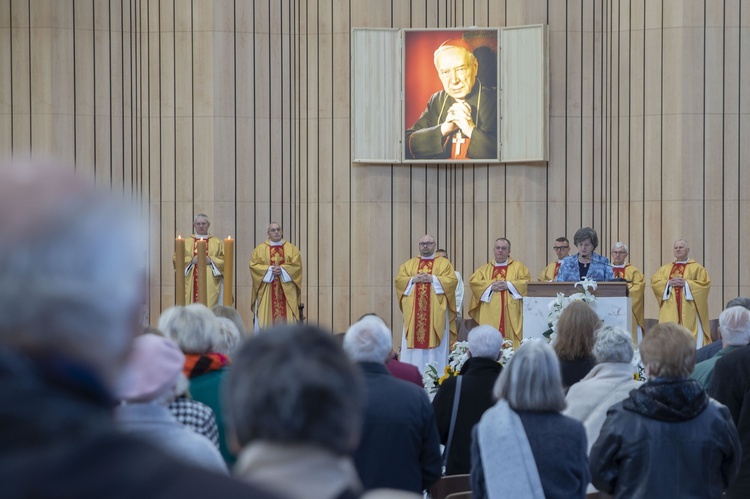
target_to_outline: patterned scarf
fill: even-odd
[[[682,378],[662,378],[647,382],[639,389],[631,391],[629,398],[624,401],[623,407],[627,410],[637,413],[649,418],[669,422],[677,422],[686,421],[694,418],[703,412],[709,403],[709,399],[701,384],[695,380]]]
[[[183,374],[189,379],[196,377],[209,372],[218,370],[232,363],[229,357],[223,354],[217,353],[209,353],[205,354],[185,354],[185,363],[183,369]]]

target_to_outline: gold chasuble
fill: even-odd
[[[207,305],[210,309],[218,303],[221,288],[222,274],[214,275],[214,270],[210,264],[205,268],[207,283]],[[204,238],[207,242],[207,256],[211,258],[216,268],[219,272],[223,272],[224,262],[224,243],[222,239],[211,236],[205,236]],[[196,272],[196,265],[194,265],[186,276],[185,285],[186,304],[194,303],[198,301],[198,276]],[[192,234],[192,237],[184,239],[185,249],[185,260],[181,265],[182,272],[184,272],[197,253],[198,240],[202,239],[198,236]],[[177,262],[175,262],[176,255],[173,255],[173,262],[177,268]]]
[[[472,293],[472,297],[469,314],[479,325],[489,325],[500,330],[504,338],[512,340],[515,349],[519,347],[523,336],[523,299],[516,299],[511,289],[494,292],[488,289],[495,281],[507,281],[514,287],[518,295],[524,295],[527,291],[527,284],[531,279],[528,268],[522,263],[509,258],[506,265],[497,265],[492,261],[478,268],[471,277],[469,281]]]
[[[663,265],[651,279],[651,285],[655,296],[659,304],[659,323],[674,322],[683,325],[692,332],[693,336],[697,339],[698,325],[702,326],[703,336],[701,346],[711,343],[708,309],[708,296],[710,289],[710,280],[706,269],[697,263],[692,258],[685,262],[675,262]],[[668,287],[668,281],[674,277],[681,277],[686,281],[689,290],[678,287]]]
[[[631,264],[627,263],[623,266],[612,266],[614,277],[627,280],[628,292],[631,299],[633,319],[631,332],[634,345],[638,345],[638,336],[637,329],[639,326],[644,333],[644,298],[645,278],[641,271]]]
[[[298,249],[290,243],[285,241],[281,244],[274,245],[268,240],[254,249],[250,261],[250,268],[253,285],[252,298],[253,308],[256,315],[256,323],[259,328],[267,327],[277,323],[293,322],[299,320],[299,307],[302,279],[302,268],[301,255]],[[269,270],[270,265],[280,266],[288,275],[272,276]]]
[[[431,349],[440,345],[446,328],[446,319],[449,324],[451,346],[457,340],[455,292],[458,282],[454,269],[449,260],[445,258],[424,259],[414,257],[400,266],[395,281],[395,287],[399,302],[399,306],[403,314],[404,332],[407,344],[401,347],[416,349]],[[408,295],[404,295],[411,279],[419,273],[430,274],[438,279],[445,293],[436,294],[432,283],[415,283]]]
[[[556,261],[549,264],[540,274],[538,278],[538,282],[551,282],[556,280],[557,276],[561,263],[560,261]]]

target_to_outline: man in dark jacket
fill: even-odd
[[[728,407],[738,431],[742,447],[742,457],[739,474],[727,492],[727,497],[731,499],[747,497],[750,489],[750,346],[745,346],[725,355],[716,362],[708,391],[710,396]]]
[[[460,374],[462,380],[454,430],[446,462],[446,475],[467,474],[471,471],[470,451],[471,441],[471,430],[479,421],[483,413],[495,403],[492,394],[494,385],[501,371],[501,366],[497,361],[502,350],[503,338],[498,330],[487,324],[473,329],[468,334],[468,349],[471,356],[462,367]],[[445,380],[440,386],[432,403],[438,425],[441,443],[447,447],[458,378],[452,377]]]
[[[150,444],[118,432],[112,420],[113,401],[110,394],[118,380],[142,315],[144,283],[143,249],[134,227],[137,217],[129,215],[92,188],[93,182],[66,165],[23,164],[0,165],[0,232],[0,350],[0,480],[3,498],[103,498],[272,497],[254,488],[223,476],[196,468],[168,456]]]
[[[433,411],[425,391],[411,383],[396,378],[384,367],[392,348],[392,333],[382,320],[374,316],[366,316],[349,328],[344,339],[344,351],[362,368],[365,384],[365,398],[364,421],[360,443],[354,454],[355,463],[365,489],[389,488],[421,493],[440,478],[441,466],[438,434]]]

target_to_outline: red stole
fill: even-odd
[[[415,320],[414,327],[414,348],[421,349],[428,349],[431,331],[431,283],[415,283],[414,311]],[[421,259],[418,268],[418,273],[432,274],[433,269],[434,259]]]
[[[286,312],[286,300],[281,281],[280,276],[275,276],[270,284],[271,294],[272,321],[274,324],[278,322],[286,322],[287,315]],[[280,266],[285,262],[285,258],[283,245],[279,246],[270,246],[270,261],[275,266]]]
[[[553,280],[556,280],[557,274],[558,276],[559,269],[561,265],[561,262],[558,260],[555,264],[555,268],[553,276]]]
[[[451,139],[451,159],[467,159],[467,154],[471,138],[465,136],[459,131],[453,135]]]
[[[678,311],[678,323],[682,325],[682,305],[683,287],[673,287],[673,291],[675,295]],[[677,263],[675,262],[672,267],[670,274],[670,279],[676,277],[682,277],[687,264],[684,263]]]
[[[625,269],[627,265],[621,268],[613,266],[613,273],[615,278],[625,279]]]
[[[501,305],[501,309],[499,325],[498,329],[504,337],[506,337],[505,324],[506,299],[507,295],[507,291],[500,291]],[[499,266],[494,266],[492,277],[493,281],[501,280],[505,281],[507,274],[507,265],[503,265]]]
[[[197,262],[193,269],[193,293],[192,302],[197,304],[198,300],[198,273]],[[197,256],[197,244],[200,239],[193,237],[194,241],[193,252],[193,257]],[[208,236],[202,240],[206,240],[206,255],[209,255],[209,240],[211,236]],[[206,268],[202,270],[206,273]]]

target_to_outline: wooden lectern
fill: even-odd
[[[580,286],[576,288],[574,282],[529,282],[527,286],[527,292],[524,298],[523,315],[523,334],[525,338],[542,337],[543,333],[549,329],[548,317],[549,311],[549,304],[556,299],[558,293],[563,293],[566,297],[584,291]],[[631,329],[632,314],[631,309],[631,300],[628,296],[628,282],[598,282],[596,290],[590,290],[597,299],[592,306],[604,323],[622,328],[629,333]]]

